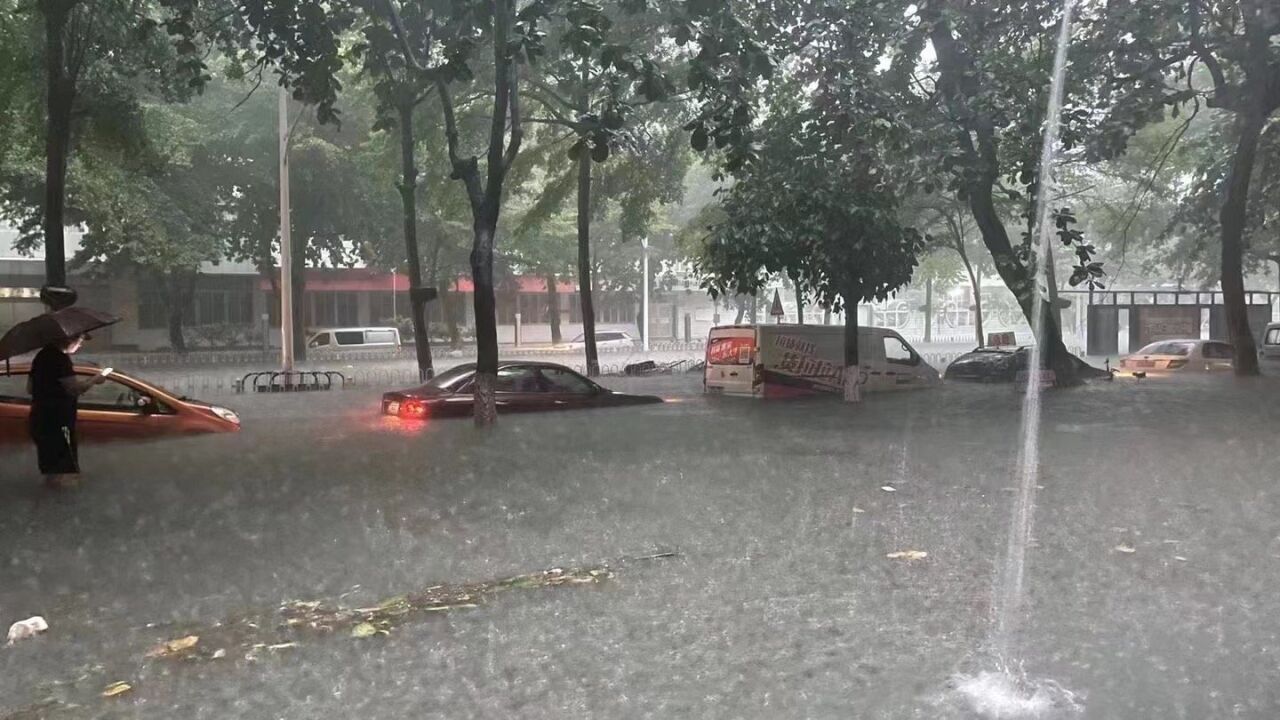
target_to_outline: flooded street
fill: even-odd
[[[0,652],[0,717],[737,717],[966,718],[950,697],[953,678],[977,670],[991,629],[994,576],[1006,541],[1021,395],[1008,386],[961,386],[870,398],[861,408],[820,401],[772,403],[703,398],[698,375],[624,380],[618,389],[658,394],[678,402],[639,408],[504,417],[492,433],[476,433],[468,420],[418,423],[377,417],[377,395],[364,392],[226,398],[245,418],[242,433],[148,444],[87,447],[84,488],[55,496],[39,488],[29,451],[7,454],[1,489],[0,539],[10,551],[0,573],[0,606],[6,619],[43,614],[51,631]],[[1280,629],[1280,503],[1273,377],[1249,382],[1214,378],[1182,382],[1123,380],[1045,396],[1039,511],[1026,569],[1025,670],[1079,694],[1087,717],[1271,717],[1280,673],[1273,658]],[[250,653],[234,645],[219,659],[145,658],[155,644],[249,614],[273,615],[285,602],[317,600],[360,608],[443,583],[464,584],[555,568],[608,565],[615,577],[588,584],[526,588],[489,596],[477,606],[424,614],[367,639],[340,632],[297,633],[295,646]],[[106,700],[98,694],[116,680],[131,683],[130,694]],[[673,557],[628,561],[669,550]],[[888,558],[913,549],[928,556]]]

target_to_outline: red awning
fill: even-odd
[[[388,272],[364,268],[335,269],[309,268],[304,273],[306,291],[328,292],[391,291],[406,292],[410,289],[407,276],[398,273],[394,275]],[[270,291],[271,283],[264,278],[259,281],[259,288]],[[277,282],[279,279],[279,271],[277,271]]]
[[[397,273],[393,277],[391,273],[365,268],[308,268],[305,272],[306,290],[320,292],[387,292],[393,289],[398,292],[406,292],[410,289],[407,276]],[[517,290],[521,293],[538,294],[546,292],[546,278],[535,276],[519,276],[504,279],[498,283],[498,292]],[[474,284],[468,276],[459,276],[454,283],[453,291],[465,293],[474,292]],[[557,280],[557,293],[566,294],[577,292],[577,284],[571,281]],[[270,291],[270,281],[260,277],[259,288]],[[280,273],[277,269],[277,282]]]
[[[504,290],[509,292],[517,287],[520,293],[547,293],[547,284],[545,278],[534,276],[520,276],[497,281],[497,289],[500,293]],[[455,291],[465,293],[474,292],[474,284],[470,277],[462,276],[457,279],[455,286]],[[577,285],[572,282],[557,280],[557,293],[565,294],[577,292]]]

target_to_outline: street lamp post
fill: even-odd
[[[649,241],[647,237],[641,239],[642,249],[642,285],[643,289],[642,302],[642,348],[644,352],[648,353],[650,345],[649,289]]]
[[[288,151],[289,135],[287,93],[282,84],[279,89],[279,107],[278,112],[279,134],[279,167],[281,266],[281,321],[282,343],[282,368],[286,373],[294,369],[294,357],[292,275],[292,254],[289,186]]]

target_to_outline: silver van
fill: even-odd
[[[398,348],[401,343],[399,329],[392,327],[369,327],[367,328],[337,328],[321,329],[312,333],[307,342],[308,350],[327,351],[390,349]]]
[[[1275,322],[1267,325],[1262,338],[1262,343],[1260,349],[1260,355],[1265,360],[1280,362],[1280,322]]]

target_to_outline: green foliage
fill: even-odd
[[[721,209],[724,219],[711,227],[696,264],[705,277],[704,285],[715,297],[756,294],[771,277],[784,273],[827,308],[838,310],[857,302],[886,299],[894,290],[909,282],[924,240],[916,230],[900,225],[898,204],[891,187],[883,183],[873,152],[842,153],[844,135],[833,135],[821,112],[784,107],[775,109],[760,131],[764,141],[759,154],[735,184],[722,194]]]

